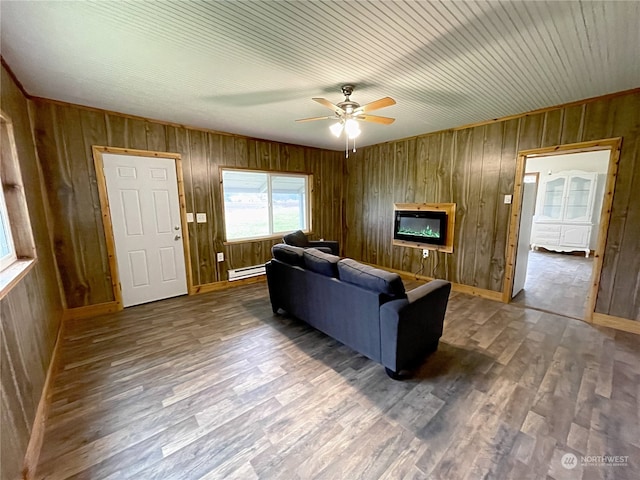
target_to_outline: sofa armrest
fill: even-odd
[[[309,241],[309,246],[332,254],[338,256],[339,254],[339,243],[336,241],[324,241],[318,240],[316,241]],[[329,248],[329,251],[325,250]]]
[[[451,288],[451,283],[441,280],[434,280],[407,293],[407,299],[393,300],[382,305],[380,311],[381,344],[382,364],[395,372],[415,367],[430,351],[435,350],[442,333],[444,318]]]

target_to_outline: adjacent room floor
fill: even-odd
[[[386,376],[384,368],[297,320],[272,314],[265,282],[223,291],[162,301],[91,319],[68,322],[63,335],[37,478],[56,479],[332,479],[557,479],[636,478],[640,467],[639,395],[640,357],[637,335],[592,326],[577,320],[452,292],[441,344],[410,381],[394,381]],[[581,462],[587,456],[614,455],[626,457],[626,463],[616,466]],[[562,467],[563,455],[574,454],[578,460],[573,469]]]
[[[513,299],[513,303],[543,310],[579,319],[584,319],[586,303],[589,291],[593,264],[593,257],[586,258],[584,254],[578,255],[540,250],[529,252],[526,282],[523,290]]]

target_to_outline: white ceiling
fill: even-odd
[[[353,82],[357,87],[351,99],[362,104],[391,95],[398,103],[374,113],[398,119],[391,126],[365,123],[357,144],[363,146],[523,112],[640,86],[640,1],[533,2],[331,1],[120,2],[0,1],[1,54],[29,94],[84,105],[161,120],[283,142],[340,150],[345,145],[328,132],[329,121],[295,123],[294,119],[332,114],[329,110],[312,101],[310,97],[323,97],[334,103],[344,100],[339,85]]]

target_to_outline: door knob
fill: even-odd
[[[182,237],[179,235],[175,235],[174,240],[176,240],[176,241],[180,239]]]
[[[180,230],[180,226],[175,226],[174,229],[175,230],[177,231]]]

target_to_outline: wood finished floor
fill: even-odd
[[[541,251],[529,251],[526,282],[523,290],[513,299],[513,303],[544,310],[569,317],[580,319],[584,318],[587,299],[589,291],[593,264],[593,257],[585,258],[584,254],[577,255],[540,250]]]
[[[382,367],[295,319],[272,315],[265,282],[220,292],[173,299],[131,308],[119,313],[68,323],[63,338],[37,478],[56,479],[412,479],[636,479],[640,468],[640,339],[632,334],[591,326],[576,320],[460,294],[452,293],[440,349],[429,357],[413,379],[401,382],[389,380]],[[628,466],[581,466],[580,455],[628,455]],[[578,466],[571,471],[561,467],[560,459],[566,452],[578,456]]]

